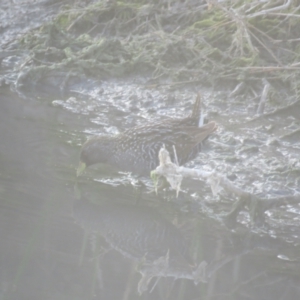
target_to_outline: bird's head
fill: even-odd
[[[102,136],[96,138],[92,138],[83,144],[80,155],[80,162],[77,171],[77,176],[81,175],[85,168],[98,163],[105,164],[109,164],[114,148],[114,137]]]

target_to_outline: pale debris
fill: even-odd
[[[225,178],[219,175],[214,172],[208,172],[197,169],[192,169],[180,166],[172,162],[169,153],[164,147],[159,150],[159,157],[160,165],[156,169],[151,172],[151,178],[154,180],[156,193],[157,191],[157,184],[158,178],[162,176],[166,178],[172,189],[176,190],[176,195],[178,196],[183,178],[204,179],[210,184],[211,188],[213,194],[216,195],[220,193],[223,187],[232,191],[235,191],[236,188],[232,185],[232,183]]]
[[[148,288],[150,282],[152,278],[157,277],[156,281],[149,292],[151,293],[160,279],[160,278],[165,277],[172,277],[176,279],[183,278],[193,280],[196,285],[200,282],[207,282],[208,278],[206,274],[207,265],[208,265],[206,261],[202,261],[197,267],[193,268],[189,267],[188,269],[184,267],[173,267],[170,264],[170,254],[168,250],[166,255],[158,258],[152,262],[147,262],[142,260],[138,269],[142,276],[138,284],[138,290],[139,296],[149,289]]]

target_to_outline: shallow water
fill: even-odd
[[[88,136],[100,134],[115,134],[127,128],[167,116],[182,117],[189,113],[198,88],[173,90],[166,87],[148,88],[140,81],[81,82],[74,84],[66,94],[46,86],[27,86],[23,94],[3,83],[0,89],[0,238],[0,294],[2,299],[230,299],[298,299],[300,294],[299,281],[300,270],[299,243],[300,204],[292,202],[262,212],[265,219],[262,223],[252,222],[247,208],[238,213],[236,222],[226,222],[226,214],[231,211],[235,198],[230,195],[214,196],[207,183],[186,180],[177,199],[173,191],[162,191],[157,195],[149,192],[150,180],[144,177],[141,182],[134,175],[110,172],[97,167],[89,169],[79,180],[75,177],[81,145]],[[215,169],[233,181],[235,185],[263,199],[290,196],[300,192],[300,165],[299,161],[300,143],[300,103],[293,99],[277,103],[267,103],[264,116],[255,116],[258,102],[240,97],[228,98],[228,91],[214,92],[200,88],[203,98],[203,106],[208,119],[216,120],[220,129],[205,142],[202,153],[188,165],[210,171]],[[19,31],[16,24],[2,34],[7,41]],[[6,61],[2,62],[1,73],[7,80],[10,71]],[[207,265],[204,273],[201,264],[204,260]],[[14,12],[3,5],[4,11]]]
[[[213,197],[208,186],[185,182],[184,190],[177,199],[173,192],[156,196],[138,188],[136,178],[126,174],[116,175],[89,169],[76,185],[75,174],[80,146],[86,135],[93,133],[110,132],[110,125],[117,127],[119,114],[112,118],[104,119],[105,126],[99,125],[91,115],[95,112],[86,114],[76,108],[77,102],[72,108],[62,100],[49,100],[21,99],[7,89],[1,88],[1,250],[1,270],[2,294],[4,298],[19,299],[25,297],[54,298],[90,298],[117,299],[121,298],[170,299],[194,299],[201,295],[206,299],[245,299],[245,293],[256,299],[270,299],[280,295],[292,300],[299,292],[298,282],[299,276],[299,205],[289,205],[267,211],[266,216],[268,227],[255,227],[251,229],[247,212],[239,214],[239,224],[232,232],[222,221],[222,214],[229,211],[234,199],[220,200]],[[220,162],[222,171],[234,168],[239,186],[249,182],[251,176],[255,176],[253,187],[262,195],[288,193],[291,189],[285,188],[289,183],[292,187],[292,172],[289,177],[277,175],[268,164],[257,164],[251,169],[227,162],[228,156],[235,156],[237,162],[243,160],[246,167],[253,159],[250,154],[259,155],[262,162],[267,159],[259,151],[239,153],[212,143],[221,139],[218,133],[213,136],[197,159],[191,165],[200,166],[208,161],[205,168],[209,169]],[[203,261],[207,261],[206,281],[195,285],[192,273],[186,270],[188,264],[175,270],[169,264],[166,272],[149,270],[162,277],[155,286],[156,276],[146,285],[141,283],[141,275],[148,265],[157,265],[160,256],[165,267],[164,250],[155,250],[158,254],[157,259],[147,257],[153,246],[145,250],[146,241],[157,240],[161,233],[160,224],[166,224],[173,227],[170,240],[184,236],[184,243],[189,245],[190,256],[195,267]],[[103,219],[89,203],[93,202],[105,211],[107,201],[133,207],[128,216],[118,208],[105,214],[109,230],[92,224],[102,224]],[[154,213],[158,223],[146,225],[135,212],[138,206],[149,208],[149,216]],[[240,148],[241,134],[232,134],[229,139],[235,149]],[[263,179],[273,171],[276,179],[264,183]],[[130,238],[131,231],[141,239],[136,245]],[[121,108],[127,105],[110,100],[113,107]],[[133,112],[124,110],[125,121]],[[256,138],[247,143],[261,144]],[[138,286],[143,292],[142,297],[137,294]],[[161,111],[165,112],[166,105],[161,104]],[[289,142],[284,147],[296,147]],[[158,226],[156,232],[151,229],[154,225]],[[143,269],[137,269],[142,260]],[[115,239],[110,235],[113,227]],[[91,100],[90,106],[98,106]],[[169,250],[174,250],[173,241]],[[120,215],[124,220],[120,224]],[[221,124],[221,116],[217,121]]]

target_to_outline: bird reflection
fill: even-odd
[[[81,226],[87,230],[101,234],[110,246],[125,256],[139,263],[139,271],[142,275],[142,279],[139,283],[138,290],[141,293],[147,289],[151,279],[154,277],[163,277],[186,278],[192,280],[196,283],[205,281],[205,277],[204,272],[206,263],[202,262],[198,267],[194,265],[190,256],[187,242],[179,230],[171,223],[165,219],[153,208],[141,206],[133,206],[124,204],[108,203],[99,205],[83,200],[75,201],[74,208],[74,217]]]

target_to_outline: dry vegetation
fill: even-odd
[[[122,78],[132,76],[142,76],[150,84],[183,84],[197,82],[210,85],[222,84],[230,82],[232,88],[237,87],[234,93],[244,90],[260,95],[266,84],[261,84],[263,79],[270,81],[273,87],[288,90],[290,95],[298,95],[300,85],[299,80],[300,65],[299,30],[299,1],[216,1],[212,0],[202,1],[142,1],[134,0],[130,1],[99,1],[75,7],[62,7],[60,14],[51,22],[28,34],[21,39],[19,46],[22,51],[27,50],[21,67],[22,73],[18,80],[19,85],[29,78],[34,81],[64,74],[65,78],[61,85],[61,89],[71,77],[91,77],[97,79]]]

